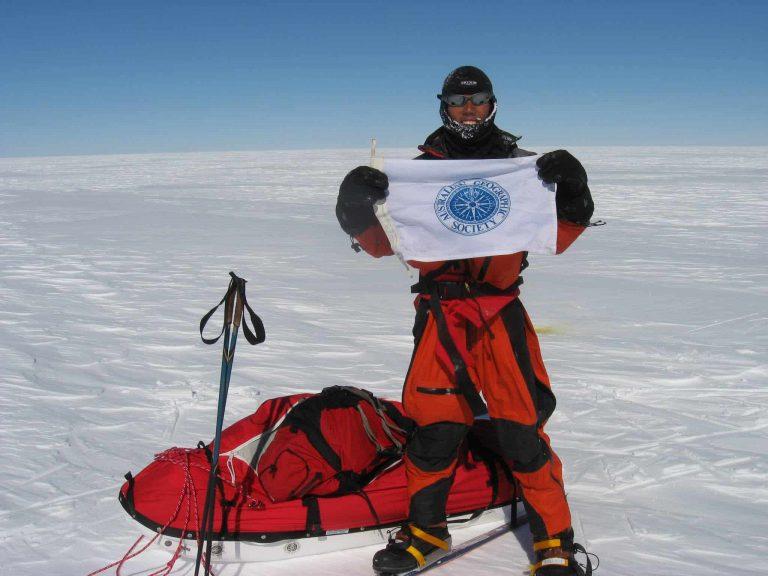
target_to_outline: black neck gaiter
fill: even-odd
[[[501,132],[493,123],[488,130],[480,134],[476,138],[469,140],[464,139],[445,128],[441,130],[443,147],[447,157],[451,159],[483,159],[506,158],[509,154],[509,147],[502,137]]]

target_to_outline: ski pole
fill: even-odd
[[[216,480],[218,473],[218,461],[220,449],[220,437],[228,389],[228,381],[230,376],[237,336],[237,327],[232,331],[230,326],[234,325],[233,318],[233,301],[239,302],[236,290],[232,290],[227,298],[225,303],[224,336],[220,377],[216,423],[210,471],[202,520],[202,530],[199,536],[195,572],[195,576],[198,576],[203,549],[205,550],[205,575],[209,575],[210,558],[211,554]]]
[[[226,294],[219,303],[201,319],[200,326],[201,338],[205,344],[214,344],[223,336],[223,342],[216,424],[210,470],[202,519],[197,538],[198,547],[194,575],[198,576],[201,563],[204,563],[206,576],[210,575],[210,562],[212,547],[216,481],[218,474],[218,462],[226,403],[231,376],[238,333],[241,323],[246,340],[253,345],[263,342],[266,338],[262,321],[253,311],[247,302],[245,295],[245,280],[230,272],[231,279]],[[224,324],[220,333],[216,338],[207,339],[202,335],[205,325],[221,304],[225,304],[224,315]],[[243,320],[243,309],[248,311],[254,328],[253,332]]]
[[[198,545],[195,568],[195,576],[198,576],[204,549],[207,549],[208,535],[212,528],[213,513],[212,509],[215,501],[215,486],[218,467],[219,433],[219,421],[223,418],[222,403],[224,399],[225,383],[229,366],[233,357],[234,350],[230,348],[230,338],[232,319],[234,308],[234,301],[237,295],[236,281],[233,276],[223,300],[225,304],[224,315],[223,336],[224,336],[217,411],[216,430],[214,437],[214,446],[203,511],[202,520],[197,539]],[[204,325],[213,313],[221,305],[221,301],[201,322],[201,337]],[[205,575],[209,573],[208,565],[209,557],[206,553]],[[212,341],[208,342],[203,338],[204,342],[213,344],[221,335]]]

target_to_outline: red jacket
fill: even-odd
[[[519,293],[520,272],[527,266],[526,251],[511,254],[466,259],[454,261],[451,267],[445,261],[429,262],[411,261],[407,263],[420,271],[420,279],[442,267],[448,268],[430,280],[440,282],[460,283],[469,286],[484,284],[505,293],[492,295],[484,294],[474,295],[470,298],[446,299],[441,301],[441,308],[447,320],[449,329],[462,357],[469,366],[473,363],[464,344],[467,339],[459,336],[468,322],[479,328],[495,317],[499,311],[516,298]],[[382,226],[377,221],[355,238],[367,253],[377,258],[394,254]],[[557,255],[566,250],[587,227],[559,219],[557,234]],[[433,147],[426,145],[419,148],[423,153],[418,159],[442,159],[448,157],[445,153]],[[508,157],[521,157],[535,154],[517,147],[512,136]],[[422,293],[416,297],[415,306],[429,298],[429,294]],[[446,350],[441,350],[441,359],[450,367],[451,362]]]

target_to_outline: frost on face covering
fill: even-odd
[[[440,111],[441,118],[445,127],[462,138],[467,141],[473,140],[482,134],[488,131],[494,123],[495,116],[497,111],[497,104],[494,102],[493,109],[486,119],[478,118],[476,122],[471,123],[465,122],[459,122],[450,118],[445,106],[441,106]]]

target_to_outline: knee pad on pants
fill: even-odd
[[[549,452],[545,444],[540,437],[536,426],[528,426],[507,420],[499,419],[494,419],[493,422],[497,431],[500,446],[505,457],[512,460],[514,469],[523,472],[532,472],[541,468],[549,459]]]
[[[448,468],[456,458],[458,449],[468,430],[468,426],[459,423],[449,422],[439,422],[430,425],[418,427],[407,445],[406,452],[409,460],[420,469],[429,472],[436,472]]]

